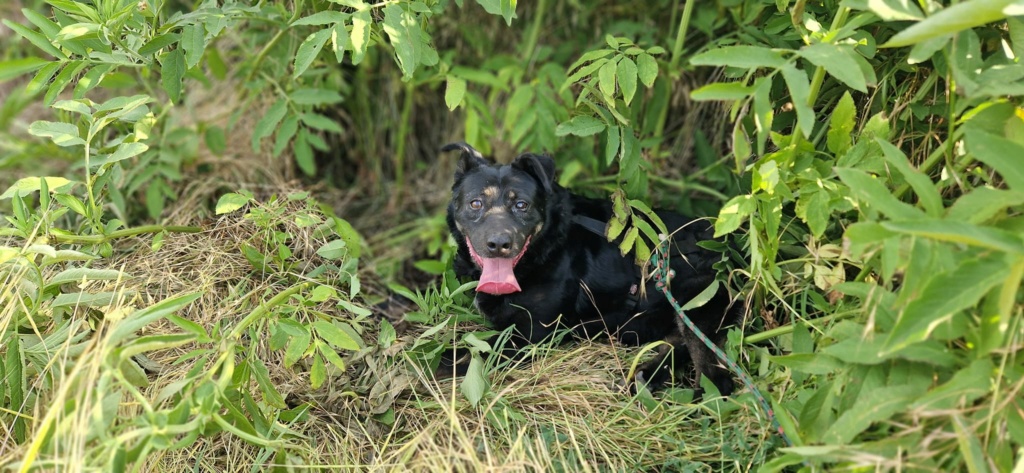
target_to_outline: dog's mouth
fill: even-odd
[[[482,258],[475,250],[471,241],[466,237],[466,243],[472,258],[481,269],[482,273],[476,291],[494,295],[502,295],[520,292],[521,289],[513,271],[515,266],[526,252],[530,242],[529,236],[519,253],[513,257],[505,258]]]

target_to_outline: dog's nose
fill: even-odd
[[[487,238],[487,248],[489,253],[493,256],[507,256],[510,252],[512,244],[512,239],[510,234],[506,233],[493,234]]]

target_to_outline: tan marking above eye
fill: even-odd
[[[482,192],[482,194],[486,196],[491,198],[495,197],[498,193],[498,188],[495,186],[489,186],[485,188],[484,188]]]

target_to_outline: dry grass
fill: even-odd
[[[253,357],[263,361],[278,392],[292,404],[308,403],[309,411],[295,422],[276,421],[292,431],[280,456],[224,431],[202,436],[180,450],[152,450],[137,467],[142,471],[253,471],[283,462],[297,469],[380,471],[666,471],[745,468],[729,459],[741,457],[729,449],[744,446],[751,457],[764,457],[760,445],[765,439],[754,413],[745,405],[720,423],[708,411],[713,405],[678,404],[665,399],[651,409],[623,390],[622,381],[639,351],[597,342],[579,342],[560,347],[539,347],[533,363],[493,370],[491,392],[477,408],[470,405],[452,380],[437,380],[417,370],[404,351],[427,327],[413,327],[391,347],[375,347],[376,321],[357,323],[369,348],[348,358],[346,372],[334,371],[321,389],[311,389],[305,361],[286,368],[282,350],[271,350],[266,339],[242,338],[239,362]],[[100,288],[122,294],[111,306],[86,310],[76,311],[76,316],[94,320],[95,329],[79,354],[69,343],[60,348],[47,375],[39,376],[31,425],[39,427],[47,416],[53,416],[54,436],[42,450],[36,464],[63,471],[102,469],[103,460],[90,453],[98,441],[89,408],[51,410],[50,405],[101,406],[110,369],[103,361],[114,347],[103,338],[130,312],[178,295],[199,291],[203,295],[178,314],[212,332],[214,327],[231,328],[256,307],[291,284],[287,274],[255,272],[239,248],[243,242],[259,247],[266,230],[237,213],[204,222],[202,234],[169,234],[157,252],[149,248],[149,239],[121,242],[125,250],[103,264],[132,276]],[[148,385],[135,395],[158,408],[171,408],[174,397],[163,393],[209,360],[185,357],[197,344],[147,352],[153,370]],[[295,260],[317,265],[316,251],[326,240],[284,218],[274,228],[291,233]],[[118,416],[104,435],[124,434],[147,409],[128,393],[115,394]],[[14,466],[32,450],[32,443],[19,445],[6,438],[0,463]],[[182,330],[165,319],[145,327],[139,335],[179,334]],[[353,321],[357,317],[327,302],[315,309],[335,319]],[[381,413],[394,413],[393,423],[379,421]],[[278,409],[259,403],[264,414],[279,413]],[[254,382],[249,387],[255,399],[261,399]],[[301,211],[300,203],[288,203],[290,211]],[[0,319],[10,323],[10,309]],[[52,375],[53,385],[44,383]]]

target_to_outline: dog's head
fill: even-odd
[[[498,295],[521,291],[513,269],[527,252],[532,239],[539,235],[544,227],[546,199],[552,192],[554,184],[554,162],[550,157],[526,153],[519,156],[509,165],[498,165],[486,160],[478,151],[463,142],[444,146],[443,151],[461,150],[461,156],[456,170],[452,201],[448,209],[457,230],[457,238],[463,239],[474,262],[482,271],[477,291]]]

